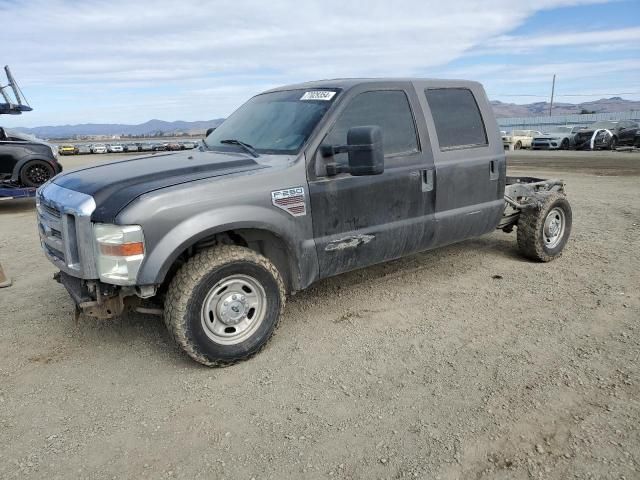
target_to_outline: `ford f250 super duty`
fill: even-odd
[[[562,181],[507,177],[503,145],[490,104],[480,83],[465,81],[406,79],[346,79],[314,82],[274,89],[253,97],[206,137],[197,149],[123,160],[60,174],[41,187],[37,193],[38,227],[45,256],[61,270],[56,276],[73,298],[77,313],[104,319],[119,315],[126,309],[162,314],[173,339],[195,360],[209,366],[227,365],[250,357],[264,347],[276,327],[288,295],[306,288],[319,279],[486,234],[497,228],[509,232],[516,227],[519,250],[531,260],[546,262],[560,256],[570,234],[572,217]]]

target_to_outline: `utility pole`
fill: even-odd
[[[553,75],[552,86],[551,95],[549,111],[549,116],[553,115],[552,114],[553,103],[554,99],[554,95],[555,85],[556,76],[555,74]]]

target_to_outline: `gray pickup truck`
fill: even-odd
[[[494,115],[481,84],[467,81],[408,79],[350,79],[313,82],[270,90],[250,99],[191,151],[144,156],[63,173],[42,186],[37,193],[38,227],[45,256],[61,270],[56,276],[73,298],[77,313],[107,319],[129,309],[162,315],[173,338],[194,360],[209,366],[227,365],[252,356],[266,344],[276,327],[287,296],[330,276],[486,234],[497,228],[509,232],[516,226],[518,246],[526,258],[546,262],[560,256],[570,234],[572,216],[562,181],[507,177],[505,155]]]

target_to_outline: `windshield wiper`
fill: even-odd
[[[249,144],[243,142],[236,139],[225,139],[220,141],[219,142],[219,143],[224,144],[236,145],[240,146],[254,157],[259,157],[259,155],[255,149]]]

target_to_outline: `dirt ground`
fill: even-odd
[[[0,202],[0,259],[15,285],[0,292],[0,478],[175,478],[282,479],[286,478],[555,479],[640,479],[640,154],[616,152],[579,162],[574,154],[514,152],[510,173],[565,178],[574,213],[573,235],[562,258],[549,264],[530,263],[518,255],[514,234],[494,233],[485,237],[330,279],[291,298],[276,336],[261,355],[227,369],[208,369],[191,361],[174,346],[159,318],[134,314],[114,322],[72,321],[72,305],[63,287],[51,280],[54,269],[39,251],[32,200]],[[87,160],[77,157],[63,161],[68,168]]]

